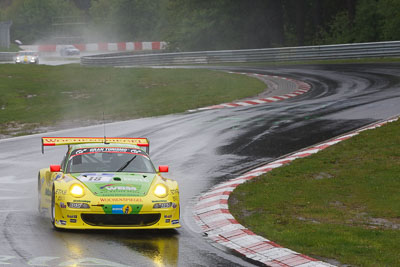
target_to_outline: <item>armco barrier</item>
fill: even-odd
[[[14,58],[15,57],[17,53],[15,52],[0,52],[0,62],[13,62]]]
[[[363,43],[315,46],[293,47],[258,49],[234,50],[173,53],[165,53],[142,55],[106,55],[86,56],[81,58],[81,65],[101,65],[120,66],[143,65],[199,64],[210,64],[230,62],[272,62],[310,60],[343,59],[347,59],[377,57],[400,57],[400,41]]]

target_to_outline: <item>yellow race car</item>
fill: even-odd
[[[39,64],[39,57],[38,52],[30,51],[21,51],[19,52],[18,52],[15,58],[15,63],[18,64]]]
[[[44,146],[68,145],[68,150],[60,165],[52,165],[48,168],[40,169],[38,177],[38,195],[39,211],[50,216],[52,225],[56,228],[83,229],[168,229],[180,227],[180,214],[179,189],[176,181],[162,177],[160,173],[168,171],[168,166],[159,166],[157,171],[148,156],[149,148],[149,141],[145,138],[109,138],[85,137],[81,138],[71,137],[42,137],[42,152],[44,152]]]

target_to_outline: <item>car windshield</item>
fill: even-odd
[[[95,172],[124,172],[147,173],[155,173],[154,167],[148,156],[143,151],[139,149],[112,147],[98,147],[94,148],[86,148],[73,150],[70,155],[67,167],[67,172],[70,173]]]
[[[19,55],[24,56],[33,56],[37,53],[29,51],[25,51],[23,52],[19,52]]]

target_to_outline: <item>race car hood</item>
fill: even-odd
[[[115,196],[145,196],[148,192],[153,180],[156,176],[156,174],[146,173],[140,173],[136,174],[128,173],[75,173],[70,175],[77,179],[85,185],[94,195],[99,196],[106,196],[110,197]]]

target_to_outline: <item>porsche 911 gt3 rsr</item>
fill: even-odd
[[[19,52],[18,52],[15,58],[15,63],[18,64],[39,64],[39,57],[37,52],[31,51],[21,51]]]
[[[179,189],[176,181],[162,177],[160,173],[168,171],[168,166],[159,166],[157,171],[148,156],[149,148],[149,141],[145,138],[102,138],[42,137],[42,152],[45,146],[68,145],[68,150],[60,165],[52,165],[48,168],[40,169],[38,177],[38,193],[39,211],[48,213],[55,228],[85,229],[136,229],[153,228],[160,229],[177,228],[181,226],[179,221],[180,217]]]

